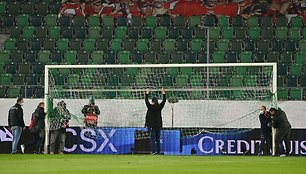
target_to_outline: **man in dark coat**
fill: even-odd
[[[23,110],[21,106],[22,106],[24,102],[22,97],[20,97],[17,99],[17,103],[9,109],[8,120],[8,125],[12,131],[13,137],[12,145],[12,149],[11,153],[13,154],[17,153],[17,147],[22,131],[25,127],[25,125],[23,117]]]
[[[261,142],[259,148],[259,153],[258,155],[260,156],[264,154],[264,148],[266,144],[269,149],[271,148],[272,132],[272,120],[270,112],[266,110],[266,106],[261,106],[261,111],[259,115],[260,124],[261,124],[260,134]]]
[[[276,109],[274,108],[270,108],[270,112],[272,116],[272,119],[273,127],[276,128],[275,143],[275,156],[280,155],[281,151],[279,147],[280,144],[282,149],[283,148],[281,144],[284,139],[286,149],[285,154],[281,154],[288,156],[290,151],[290,137],[291,125],[287,118],[286,113],[282,110],[280,108]]]
[[[149,95],[151,91],[148,89],[145,94],[145,102],[148,109],[146,115],[145,127],[149,128],[151,145],[152,154],[160,154],[160,134],[162,127],[162,119],[161,112],[165,104],[166,100],[166,96],[164,88],[162,88],[161,91],[163,98],[162,102],[159,105],[158,101],[159,100],[155,97],[152,98],[152,103],[149,102]]]
[[[34,145],[34,153],[37,154],[38,154],[42,152],[41,149],[42,143],[43,145],[45,130],[44,132],[45,126],[45,117],[46,113],[44,111],[44,102],[40,102],[32,115],[30,129],[32,136],[32,140],[22,145],[21,144],[21,149],[24,154],[24,149],[29,147],[30,146]]]
[[[89,103],[88,105],[84,105],[83,109],[81,111],[84,115],[85,119],[84,117],[84,122],[87,128],[88,127],[96,127],[97,125],[98,116],[100,115],[100,110],[98,106],[96,105],[95,104],[94,98],[90,96]]]

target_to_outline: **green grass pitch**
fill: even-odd
[[[7,154],[5,155],[0,155],[0,173],[3,174],[55,174],[93,174],[97,173],[106,174],[116,174],[120,173],[125,174],[185,174],[189,173],[198,174],[221,174],[223,173],[228,174],[232,173],[235,174],[282,174],[302,174],[306,173],[306,157],[273,157],[243,156],[166,156],[144,155],[60,155],[31,155],[27,154],[11,155]]]

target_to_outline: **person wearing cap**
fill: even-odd
[[[69,111],[66,107],[66,103],[63,101],[61,101],[57,103],[57,105],[51,112],[50,131],[51,135],[50,140],[50,154],[54,154],[55,152],[55,145],[58,138],[59,138],[59,149],[58,153],[61,154],[65,153],[64,152],[65,140],[66,136],[65,135],[67,126],[68,128],[69,126],[69,120],[71,119],[71,115]]]
[[[84,117],[84,122],[87,127],[96,127],[97,125],[97,119],[99,114],[100,116],[100,110],[98,106],[96,105],[95,104],[94,98],[92,97],[90,97],[89,102],[87,105],[84,105],[82,110],[81,111],[84,115],[85,119]]]
[[[270,108],[270,112],[272,116],[272,124],[275,129],[276,127],[275,144],[275,156],[281,155],[282,156],[288,156],[290,151],[290,137],[291,125],[287,118],[286,113],[282,110],[279,107],[278,109],[274,108]],[[285,152],[285,154],[281,154],[281,152],[284,152],[281,142],[284,140],[286,149]]]
[[[44,102],[40,102],[32,115],[31,122],[30,126],[29,126],[32,137],[32,140],[26,143],[21,145],[21,150],[23,154],[25,150],[25,149],[31,146],[34,146],[34,154],[37,154],[42,153],[41,148],[42,145],[44,140],[45,130],[44,132],[45,126],[45,117],[46,113],[44,111]]]
[[[152,102],[149,102],[149,95],[151,91],[150,89],[147,89],[145,93],[145,103],[147,107],[147,110],[145,122],[145,127],[147,127],[150,133],[151,148],[152,154],[160,154],[160,134],[162,127],[162,116],[161,112],[164,107],[166,100],[166,96],[164,88],[163,89],[162,87],[161,92],[163,96],[163,99],[161,103],[158,103],[158,99],[155,97],[152,98]]]

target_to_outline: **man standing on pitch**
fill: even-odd
[[[159,105],[158,101],[159,100],[155,97],[152,98],[152,102],[149,102],[149,95],[151,91],[150,89],[147,89],[145,93],[145,102],[148,109],[146,115],[145,127],[147,127],[150,133],[150,137],[152,154],[160,154],[160,134],[162,127],[162,119],[161,112],[165,104],[166,100],[166,96],[164,88],[162,88],[161,91],[163,98],[162,102]]]
[[[291,125],[288,120],[285,112],[280,109],[281,108],[276,109],[274,108],[270,108],[270,112],[273,117],[272,118],[273,127],[276,128],[275,143],[275,156],[278,155],[280,155],[280,151],[279,144],[280,146],[282,142],[284,139],[286,150],[286,154],[284,155],[288,156],[290,151],[289,142],[290,144],[290,135]]]
[[[17,99],[17,103],[9,109],[8,120],[8,125],[12,131],[13,137],[12,145],[12,149],[11,153],[13,154],[17,153],[17,147],[22,131],[25,127],[25,125],[23,117],[23,110],[21,106],[22,106],[24,102],[22,97],[20,97]]]
[[[272,126],[271,128],[272,121],[270,112],[266,110],[266,106],[261,106],[260,111],[261,109],[260,115],[259,113],[259,118],[261,126],[260,131],[260,136],[261,142],[259,148],[259,153],[258,155],[260,156],[264,154],[264,149],[265,145],[268,145],[268,149],[272,148],[271,147],[272,133]]]

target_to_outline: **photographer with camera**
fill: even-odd
[[[84,117],[84,122],[86,127],[96,127],[97,125],[98,115],[100,115],[100,111],[98,106],[96,105],[95,104],[94,98],[92,97],[89,98],[89,103],[88,105],[84,105],[83,109],[81,111],[84,115],[85,119]]]

